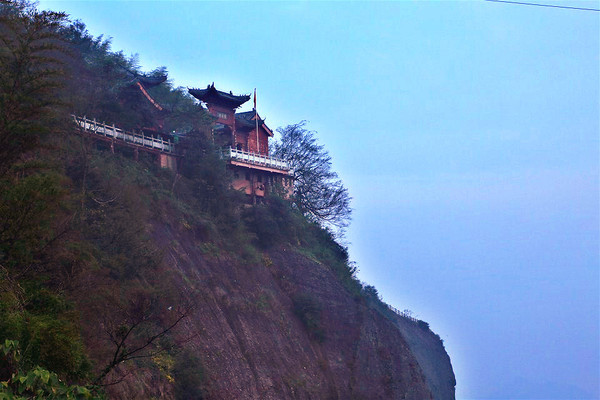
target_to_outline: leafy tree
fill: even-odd
[[[374,286],[370,285],[365,285],[363,288],[363,292],[365,296],[366,297],[377,302],[381,302],[381,298],[377,290]]]
[[[224,161],[221,157],[217,147],[211,141],[207,132],[194,130],[188,133],[182,141],[179,147],[184,152],[184,157],[181,163],[181,174],[191,180],[195,197],[201,211],[209,215],[216,220],[223,219],[229,224],[234,218],[233,213],[241,195],[231,188],[231,177]]]
[[[342,229],[348,225],[351,216],[350,197],[347,190],[339,179],[337,173],[331,169],[331,158],[323,146],[318,144],[315,133],[304,128],[306,121],[277,129],[282,138],[274,145],[273,155],[288,162],[293,171],[294,185],[294,201],[300,212],[312,220],[326,227],[331,227]]]
[[[304,229],[307,223],[304,217],[291,207],[290,204],[281,197],[272,195],[266,197],[264,203],[249,207],[244,210],[242,214],[243,221],[248,228],[256,237],[256,244],[260,247],[265,249],[284,242],[293,243],[298,243],[298,231]]]
[[[97,388],[74,385],[69,385],[59,379],[57,374],[41,367],[37,366],[28,369],[24,367],[18,341],[5,339],[4,343],[0,343],[0,365],[4,375],[8,375],[6,380],[0,381],[0,399],[13,400],[38,399],[95,399],[99,400],[105,397],[97,391]]]
[[[56,117],[57,105],[57,90],[63,85],[63,61],[65,47],[58,30],[65,21],[66,13],[47,11],[39,11],[24,2],[1,1],[0,6],[0,175],[4,174],[24,153],[38,146],[40,138],[49,132],[49,126],[56,125],[56,119],[51,125],[52,117]]]
[[[52,226],[52,220],[55,216],[65,192],[61,185],[59,174],[45,173],[40,173],[13,180],[0,180],[0,261],[9,266],[17,264],[28,265],[33,261],[37,251],[41,250],[56,236]]]

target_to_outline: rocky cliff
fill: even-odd
[[[208,252],[196,232],[179,224],[167,224],[163,222],[152,225],[152,237],[156,244],[163,244],[165,253],[163,268],[173,274],[181,292],[196,291],[195,308],[177,332],[178,337],[191,338],[185,344],[185,351],[195,354],[201,361],[203,372],[202,395],[211,399],[454,399],[454,376],[449,359],[438,336],[403,317],[368,306],[362,297],[351,294],[328,265],[292,246],[281,246],[261,253],[259,262],[244,262],[213,250]],[[113,397],[122,399],[174,396],[168,377],[136,370],[123,383],[109,390]],[[298,305],[303,299],[312,305],[319,317],[317,334],[298,311]]]
[[[81,139],[85,152],[78,151],[75,135],[66,142],[60,161],[64,173],[47,196],[61,196],[51,215],[43,208],[31,220],[29,231],[37,232],[36,222],[46,214],[55,239],[44,243],[31,269],[19,269],[20,252],[6,272],[17,278],[2,278],[3,295],[0,299],[0,336],[20,341],[28,365],[39,365],[57,373],[64,381],[88,385],[101,398],[104,391],[113,399],[416,399],[454,399],[454,374],[440,338],[424,323],[395,314],[378,296],[374,288],[358,282],[346,249],[337,243],[329,232],[306,219],[284,200],[274,197],[257,206],[245,203],[227,184],[224,166],[207,177],[190,179],[167,172],[143,160],[134,161],[125,154],[112,154]],[[26,184],[31,196],[20,195],[13,209],[29,204],[41,188],[36,176],[17,182],[17,189]],[[206,193],[206,182],[220,183]],[[10,377],[8,368],[1,377]]]

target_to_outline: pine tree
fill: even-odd
[[[41,138],[49,132],[50,121],[60,105],[57,94],[63,82],[63,59],[65,52],[65,47],[58,30],[66,19],[66,13],[49,11],[39,11],[25,2],[11,2],[3,1],[0,5],[0,176],[4,175],[11,165],[26,152],[38,146]]]

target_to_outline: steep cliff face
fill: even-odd
[[[455,400],[455,388],[456,382],[450,359],[444,348],[443,343],[439,337],[431,331],[422,329],[418,325],[407,319],[397,316],[394,320],[396,327],[400,332],[407,342],[411,352],[417,360],[426,378],[426,382],[435,400]]]
[[[355,399],[454,399],[454,378],[449,359],[438,336],[425,327],[391,312],[378,298],[355,280],[345,249],[334,242],[329,234],[290,208],[287,202],[274,199],[260,206],[246,205],[230,193],[226,182],[202,204],[193,190],[209,180],[190,180],[113,153],[90,149],[90,160],[81,168],[81,157],[65,156],[75,204],[81,211],[81,220],[73,229],[69,241],[59,248],[56,278],[81,317],[82,339],[91,362],[90,381],[103,383],[110,398],[121,399]],[[184,318],[162,335],[182,311]],[[90,199],[81,205],[81,186]]]
[[[185,349],[199,357],[204,371],[203,394],[209,399],[454,399],[454,377],[449,359],[436,335],[400,318],[391,318],[369,307],[357,296],[353,296],[343,286],[329,267],[303,254],[293,247],[281,247],[264,252],[259,263],[245,263],[227,256],[210,255],[191,231],[181,226],[155,224],[153,235],[156,242],[165,244],[164,268],[177,276],[181,291],[195,290],[195,309],[176,334],[191,338]],[[116,398],[145,398],[153,396],[169,397],[173,394],[165,377],[134,373],[124,383],[110,392]],[[312,329],[298,312],[298,299],[309,299],[318,311],[318,329]]]

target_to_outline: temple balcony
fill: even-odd
[[[264,170],[288,175],[290,172],[290,165],[285,161],[275,158],[255,153],[252,153],[241,150],[234,149],[230,147],[222,150],[222,153],[225,158],[229,160],[231,164]]]

